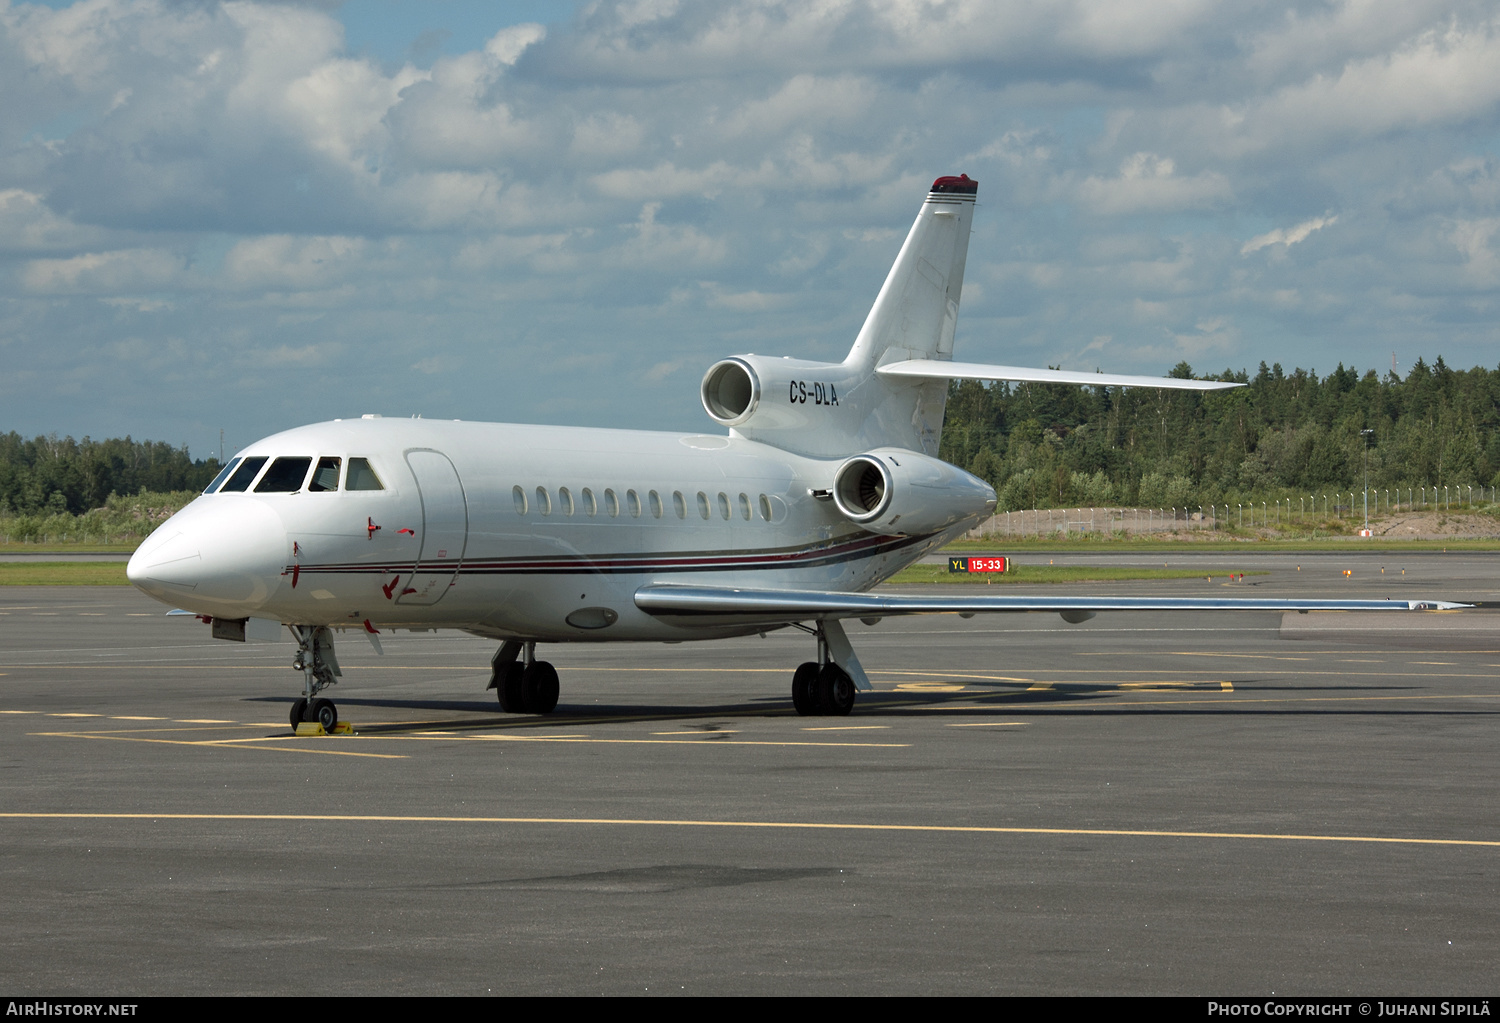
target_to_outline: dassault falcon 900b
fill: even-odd
[[[997,497],[988,483],[936,457],[949,379],[971,379],[1211,390],[1235,384],[968,364],[952,361],[953,339],[978,184],[962,175],[936,179],[847,357],[838,364],[744,354],[710,366],[701,384],[702,407],[727,436],[380,418],[372,415],[302,427],[266,438],[239,452],[200,496],[153,533],[128,562],[128,579],[147,594],[211,622],[220,639],[273,638],[290,629],[304,686],[290,719],[335,728],[338,710],[318,694],[340,676],[332,635],[341,630],[379,632],[449,628],[500,641],[490,682],[506,712],[549,713],[558,703],[558,673],[534,654],[539,643],[713,639],[794,626],[815,635],[817,655],[793,672],[792,703],[800,714],[847,714],[869,682],[841,624],[899,614],[1055,611],[1072,623],[1115,609],[1401,610],[1448,606],[1436,602],[1042,597],[927,597],[870,593],[873,586],[992,515]]]

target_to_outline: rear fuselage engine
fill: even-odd
[[[994,513],[996,494],[986,482],[942,460],[904,449],[882,448],[848,458],[836,471],[831,495],[841,514],[868,531],[889,535],[916,535],[936,532],[970,517],[977,521]]]

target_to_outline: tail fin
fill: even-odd
[[[939,178],[935,181],[844,364],[871,372],[881,362],[916,359],[950,360],[978,183],[963,175]]]
[[[936,179],[843,366],[867,374],[884,364],[922,360],[951,361],[954,336],[978,183],[964,175]],[[937,455],[944,420],[948,385],[945,379],[932,380],[882,381],[888,388],[864,433],[871,438]]]

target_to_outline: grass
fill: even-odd
[[[142,541],[142,537],[125,542],[70,542],[53,541],[46,543],[20,542],[16,541],[6,542],[0,541],[0,554],[26,554],[67,553],[71,554],[86,553],[133,554]]]
[[[125,562],[44,562],[28,562],[0,562],[0,586],[44,586],[77,585],[83,586],[128,585]]]
[[[888,581],[895,583],[1010,584],[1036,585],[1060,583],[1147,580],[1228,578],[1232,571],[1245,575],[1266,575],[1266,571],[1240,573],[1232,569],[1214,570],[1162,569],[1127,567],[1058,566],[1011,565],[1006,573],[950,573],[946,565],[920,564],[908,567]]]

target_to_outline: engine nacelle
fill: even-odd
[[[848,458],[837,470],[832,490],[833,500],[842,514],[869,531],[887,535],[912,535],[934,533],[967,518],[981,519],[993,513],[997,501],[995,491],[984,481],[946,462],[907,449],[883,448]]]
[[[815,457],[827,457],[848,451],[870,411],[866,406],[879,397],[870,391],[886,387],[870,373],[835,363],[746,355],[723,359],[710,367],[701,384],[702,403],[709,416],[718,424],[735,429],[740,435]]]

